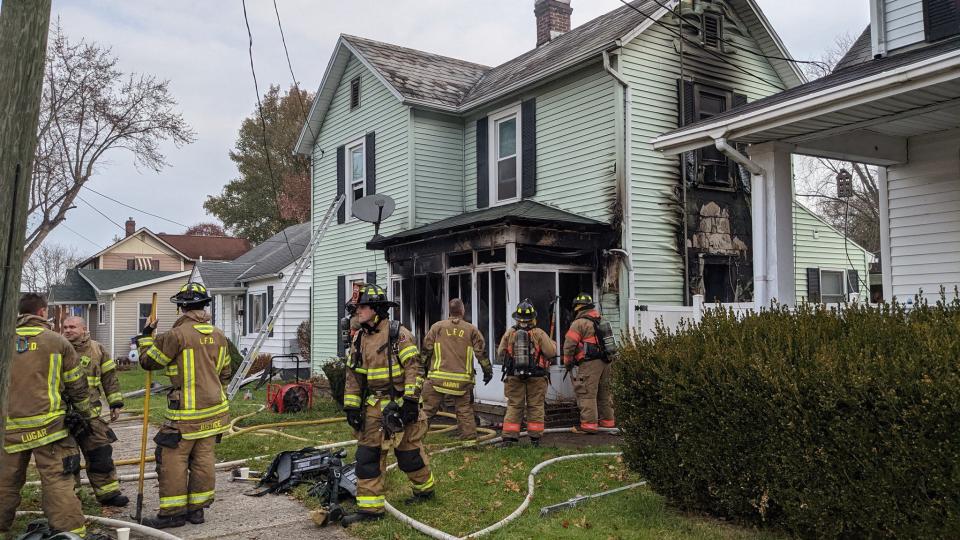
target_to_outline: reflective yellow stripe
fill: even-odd
[[[375,380],[388,379],[390,376],[390,367],[384,368],[377,368],[365,370],[368,380]],[[402,374],[402,371],[398,368],[393,368],[394,375]]]
[[[434,347],[434,361],[433,370],[440,370],[441,360],[441,347],[439,343],[435,343],[433,349]]]
[[[65,383],[71,383],[76,381],[80,379],[84,374],[82,366],[78,366],[70,370],[66,371],[63,375],[63,379]]]
[[[108,359],[107,361],[102,363],[101,368],[101,372],[104,374],[117,368],[115,363],[112,359]]]
[[[456,396],[461,396],[465,394],[467,390],[455,390],[446,388],[440,385],[437,385],[433,388],[439,393]]]
[[[171,358],[168,357],[154,345],[152,343],[149,348],[146,352],[146,356],[152,359],[156,362],[162,366],[166,366],[171,362]]]
[[[198,493],[193,493],[189,494],[188,499],[188,504],[201,504],[214,499],[215,491],[214,490]]]
[[[32,337],[38,335],[47,329],[40,327],[19,327],[15,330],[18,336],[23,336]]]
[[[78,528],[70,530],[69,532],[74,534],[82,538],[85,538],[87,533],[85,526],[85,525]]]
[[[229,430],[230,425],[226,422],[223,426],[216,428],[189,433],[183,433],[182,436],[184,440],[194,440],[214,436]]]
[[[67,430],[63,429],[62,430],[55,432],[28,442],[12,445],[4,445],[4,450],[8,453],[14,453],[38,447],[66,438],[68,435]]]
[[[214,406],[202,409],[183,409],[179,410],[171,409],[167,409],[165,413],[165,418],[172,421],[183,420],[200,420],[221,414],[229,410],[229,401],[224,401]]]
[[[381,496],[358,496],[356,498],[357,506],[361,508],[380,508],[384,506],[385,497]]]
[[[148,337],[143,337],[138,339],[138,343],[137,341],[139,347],[144,347],[151,346],[155,343],[153,337],[147,336]]]
[[[194,329],[203,334],[208,335],[212,333],[214,328],[211,324],[196,324],[192,326]]]
[[[102,411],[102,407],[99,405],[96,406],[91,408],[90,416],[91,418],[100,416],[100,415]]]
[[[88,376],[87,378],[88,384],[91,387],[95,387],[93,388],[100,386],[101,382],[101,378],[99,377]]]
[[[6,429],[10,430],[21,429],[28,429],[42,427],[57,418],[65,415],[65,411],[60,411],[27,417],[6,417],[5,421]]]
[[[91,403],[88,396],[82,400],[72,403],[72,405],[77,411],[82,412],[89,412],[91,409]],[[90,415],[87,416],[90,417]]]
[[[344,394],[344,407],[359,407],[361,403],[359,395],[354,395]]]
[[[401,365],[407,360],[412,357],[418,354],[418,350],[415,345],[411,345],[399,351],[399,358]]]
[[[61,410],[60,382],[62,361],[62,356],[58,354],[51,354],[49,362],[48,383],[48,397],[50,405],[49,412],[53,413]]]
[[[416,393],[417,387],[416,385],[408,384],[409,385],[405,385],[405,389],[404,394],[406,396],[414,396]]]
[[[182,354],[183,362],[183,410],[191,411],[196,408],[196,378],[194,356],[194,350],[189,348],[184,350]]]
[[[161,497],[160,500],[160,508],[164,509],[169,508],[174,508],[184,506],[187,504],[187,495],[177,495],[179,496]]]
[[[228,362],[229,356],[227,352],[227,348],[223,346],[219,347],[218,358],[216,365],[216,369],[217,373],[221,372],[225,366]]]
[[[123,399],[122,393],[118,392],[113,392],[106,396],[108,403],[113,404],[118,403],[122,403]]]
[[[99,487],[95,487],[94,491],[97,496],[101,496],[115,492],[120,491],[120,486],[118,481],[114,481]]]
[[[175,364],[169,364],[165,369],[165,373],[166,375],[171,377],[176,376],[179,374],[179,369],[177,365]]]
[[[421,484],[413,484],[412,487],[415,492],[421,492],[429,490],[434,487],[434,477],[431,471],[430,476],[427,481]]]
[[[473,382],[474,378],[472,374],[446,372],[442,371],[432,371],[428,374],[428,378],[443,380],[448,380],[458,382]]]
[[[473,372],[474,350],[471,345],[467,347],[466,370],[466,374],[472,378]]]

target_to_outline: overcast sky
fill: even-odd
[[[237,173],[227,153],[233,147],[240,121],[255,110],[255,98],[247,51],[248,41],[240,0],[53,0],[53,10],[70,38],[92,40],[112,47],[122,70],[146,73],[169,79],[182,113],[198,134],[196,142],[179,150],[171,145],[164,149],[170,166],[159,173],[137,170],[122,149],[108,155],[109,163],[102,163],[89,185],[123,202],[184,224],[215,220],[201,208],[208,194],[217,194]],[[277,0],[296,79],[305,88],[315,92],[339,33],[352,34],[495,66],[532,48],[536,40],[532,0]],[[869,19],[867,0],[756,0],[795,58],[815,58],[831,47],[838,35],[858,36]],[[253,39],[254,58],[261,95],[268,84],[291,85],[272,0],[246,0]],[[80,201],[68,215],[67,225],[77,233],[60,226],[47,241],[75,245],[83,254],[93,254],[123,231]],[[82,197],[121,224],[130,216],[155,232],[180,233],[184,227],[133,211],[90,192],[82,192]],[[621,5],[619,0],[572,0],[574,27]]]

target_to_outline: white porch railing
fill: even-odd
[[[731,309],[738,315],[755,309],[755,304],[751,302],[733,303],[704,303],[702,295],[694,295],[692,306],[647,306],[645,311],[639,311],[637,333],[643,337],[653,337],[657,321],[661,322],[666,328],[676,330],[682,321],[693,322],[699,322],[705,310],[718,308]]]

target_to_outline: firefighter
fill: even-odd
[[[461,439],[476,440],[476,422],[473,407],[472,393],[475,377],[473,362],[477,358],[482,370],[484,384],[488,384],[493,376],[492,365],[484,356],[485,344],[482,334],[477,327],[463,319],[465,309],[462,300],[456,298],[449,301],[449,318],[434,324],[423,339],[423,346],[428,367],[427,379],[423,389],[423,409],[426,417],[429,421],[441,407],[445,394],[453,397]]]
[[[65,338],[51,330],[47,318],[47,302],[43,296],[28,292],[20,298],[16,334],[16,349],[10,367],[9,393],[6,404],[5,432],[0,459],[0,536],[10,529],[21,499],[20,491],[26,479],[27,467],[32,455],[41,481],[42,507],[51,529],[87,538],[81,503],[74,491],[80,468],[80,455],[72,433],[82,434],[85,424],[92,416],[87,381],[77,353]]]
[[[89,387],[92,412],[94,418],[90,423],[90,433],[77,441],[86,464],[87,475],[96,498],[104,506],[126,506],[130,500],[121,493],[112,456],[112,443],[117,441],[116,435],[106,422],[100,418],[102,404],[101,396],[105,397],[110,409],[110,422],[117,420],[123,403],[115,362],[109,357],[100,343],[91,339],[83,317],[70,316],[62,322],[62,335],[69,340],[80,357],[80,362],[84,369]]]
[[[615,424],[611,393],[609,389],[610,363],[612,356],[607,354],[598,336],[602,317],[595,308],[593,298],[588,293],[580,293],[573,301],[575,318],[565,336],[563,347],[563,362],[568,371],[577,368],[577,374],[572,378],[580,412],[580,426],[572,428],[575,433],[596,434],[599,427],[614,428]]]
[[[171,389],[168,393],[164,424],[154,438],[156,445],[156,462],[160,493],[160,508],[156,519],[146,518],[143,523],[154,528],[182,527],[186,521],[195,524],[204,523],[204,510],[214,502],[215,486],[214,447],[223,433],[229,429],[229,404],[224,392],[224,386],[229,380],[231,372],[228,342],[222,331],[210,324],[210,315],[203,309],[212,301],[205,287],[199,283],[189,282],[169,300],[177,305],[181,314],[170,331],[153,337],[156,321],[146,327],[138,340],[140,365],[146,370],[163,370],[170,378]]]
[[[359,511],[342,519],[344,527],[357,522],[382,519],[384,511],[385,474],[388,450],[392,447],[400,470],[406,473],[412,484],[413,496],[405,501],[410,504],[430,499],[434,497],[434,480],[422,442],[428,428],[426,419],[420,407],[422,365],[414,336],[398,322],[388,319],[388,309],[398,304],[388,301],[385,290],[374,284],[366,284],[357,301],[356,317],[360,327],[352,342],[347,361],[344,404],[348,424],[353,428],[358,441],[356,450],[357,504]]]
[[[503,364],[505,380],[504,389],[507,405],[502,431],[503,445],[508,446],[518,442],[522,419],[525,411],[527,430],[532,445],[537,447],[544,430],[546,390],[548,386],[549,366],[557,354],[556,345],[545,332],[536,326],[537,311],[529,300],[523,300],[512,315],[516,322],[515,326],[508,329],[501,340],[497,353]]]

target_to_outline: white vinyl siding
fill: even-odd
[[[259,352],[273,355],[284,354],[299,354],[299,349],[295,342],[299,324],[310,319],[309,307],[310,303],[311,270],[307,269],[296,286],[285,306],[274,323],[273,330],[273,336],[266,338]],[[274,305],[278,302],[282,292],[287,285],[294,268],[292,264],[280,271],[285,276],[281,279],[274,278],[248,283],[248,295],[262,295],[266,298],[268,285],[273,287],[273,297]],[[257,334],[258,328],[241,337],[238,344],[239,349],[250,348]]]
[[[847,240],[846,252],[844,246],[844,237],[841,233],[816,216],[804,206],[795,203],[793,219],[794,237],[794,265],[796,285],[796,298],[798,302],[808,298],[807,285],[807,268],[857,270],[859,279],[861,299],[869,300],[869,263],[872,257],[855,243]]]
[[[908,145],[910,161],[907,165],[888,167],[888,186],[891,272],[893,295],[902,301],[907,301],[922,290],[929,299],[937,298],[942,285],[950,295],[960,283],[960,131],[910,138]]]
[[[372,131],[376,132],[376,192],[391,196],[397,205],[394,214],[383,222],[380,233],[387,237],[406,228],[408,224],[409,200],[408,133],[410,113],[382,83],[355,58],[350,58],[317,136],[312,155],[313,161],[312,218],[314,223],[318,223],[336,195],[336,147],[347,144]],[[365,244],[373,234],[373,225],[354,220],[329,228],[314,255],[312,284],[314,293],[312,335],[312,361],[314,366],[336,355],[338,334],[337,326],[341,311],[337,305],[336,289],[337,276],[358,272],[377,271],[379,281],[385,281],[387,271],[382,252],[366,251]],[[350,80],[361,76],[361,107],[349,111]],[[275,290],[275,299],[280,291]]]
[[[885,0],[885,21],[887,50],[891,51],[906,46],[925,41],[923,0]]]
[[[416,187],[416,226],[423,225],[462,213],[464,209],[463,187],[464,177],[464,167],[463,122],[460,118],[421,111],[414,111],[414,155]]]

